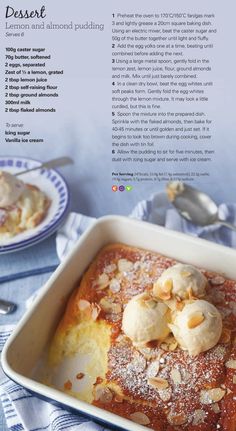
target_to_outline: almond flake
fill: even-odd
[[[99,289],[104,289],[108,286],[109,282],[109,278],[107,274],[105,273],[101,273],[103,274],[99,275],[98,279],[98,283]]]
[[[120,281],[115,278],[113,278],[110,282],[109,287],[112,292],[115,293],[119,292],[121,288]]]
[[[123,396],[119,394],[115,394],[114,401],[118,403],[122,403],[124,400]]]
[[[187,324],[189,329],[192,329],[200,325],[205,319],[205,317],[203,313],[199,311],[200,312],[196,312],[190,316],[189,321],[188,319],[188,324]]]
[[[160,355],[159,354],[156,349],[148,347],[137,346],[137,347],[139,351],[147,360],[150,360],[154,359],[159,358]]]
[[[165,343],[161,343],[160,347],[165,351],[168,352],[169,350],[169,344]]]
[[[220,401],[224,396],[226,392],[226,391],[221,388],[212,388],[214,389],[203,390],[201,391],[200,398],[200,402],[203,404],[210,404]]]
[[[219,411],[221,411],[218,403],[213,403],[211,406],[211,407],[215,414],[216,413],[217,414],[221,412]]]
[[[167,402],[170,401],[172,394],[172,389],[170,388],[166,388],[168,389],[159,390],[158,392],[159,396],[163,402]]]
[[[165,292],[163,288],[163,287],[158,284],[159,283],[154,283],[153,292],[154,295],[159,298],[165,301],[171,299],[171,289],[167,288]]]
[[[147,365],[146,359],[142,355],[137,352],[137,353],[134,357],[132,361],[129,363],[128,368],[132,370],[135,370],[136,373],[141,373],[146,369]]]
[[[106,313],[117,314],[121,313],[122,309],[120,304],[112,301],[112,298],[105,297],[101,299],[99,304],[101,307]]]
[[[148,379],[148,384],[156,388],[161,390],[163,389],[167,389],[169,386],[169,384],[167,380],[159,377],[153,377]]]
[[[83,311],[87,308],[91,306],[89,305],[91,305],[89,301],[82,299],[80,301],[79,299],[78,306],[78,307],[80,311]]]
[[[96,321],[101,311],[101,307],[97,304],[92,304],[92,310],[91,314],[92,320]]]
[[[220,285],[224,284],[225,280],[225,278],[221,276],[216,276],[210,280],[210,283],[213,285]]]
[[[225,365],[228,369],[229,368],[236,369],[236,360],[230,359],[232,360],[228,360]]]
[[[204,410],[200,409],[196,409],[194,412],[193,417],[192,425],[198,425],[204,423],[204,419],[206,418],[206,412]]]
[[[113,395],[109,388],[105,387],[103,387],[99,386],[95,388],[95,398],[96,402],[98,400],[102,402],[103,403],[108,403],[112,401]]]
[[[147,415],[141,412],[137,412],[130,414],[130,418],[132,421],[141,425],[146,425],[150,424],[150,421]]]
[[[112,300],[110,298],[104,297],[100,300],[100,303],[99,304],[102,309],[106,312],[111,312]]]
[[[170,425],[179,426],[177,425],[182,425],[187,422],[187,417],[183,414],[173,414],[169,413],[167,417],[167,419]]]
[[[158,373],[160,368],[160,364],[159,359],[155,359],[157,360],[152,361],[148,367],[147,372],[147,374],[148,378],[152,378],[157,376]]]
[[[234,375],[233,378],[233,384],[236,384],[236,375]]]
[[[172,279],[169,279],[165,281],[163,287],[162,285],[162,289],[164,292],[168,292],[168,293],[172,291],[173,287],[173,283]]]
[[[111,263],[113,264],[108,265],[104,268],[104,272],[108,274],[112,273],[113,272],[117,269],[117,267],[115,263]]]
[[[187,289],[187,292],[190,300],[193,299],[198,299],[194,294],[192,288],[191,287]]]
[[[182,380],[181,375],[179,371],[179,370],[174,368],[174,369],[171,370],[170,374],[172,379],[174,383],[175,384],[177,385],[181,383]]]
[[[169,345],[169,351],[173,351],[177,349],[176,348],[178,347],[178,342],[176,341],[170,344]]]
[[[126,259],[119,259],[118,262],[118,270],[121,272],[127,272],[131,271],[133,267],[133,263],[130,261]]]

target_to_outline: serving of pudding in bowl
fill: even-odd
[[[236,417],[236,282],[219,274],[179,262],[156,252],[119,243],[113,243],[101,249],[83,276],[77,288],[73,291],[50,346],[48,360],[48,368],[44,379],[45,383],[70,395],[157,431],[185,430],[190,431],[235,431]]]
[[[0,241],[13,237],[22,232],[33,228],[40,224],[44,219],[50,206],[51,202],[47,195],[35,185],[25,183],[10,173],[5,171],[0,171]]]

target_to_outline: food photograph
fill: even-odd
[[[3,25],[0,30],[2,96],[0,100],[0,431],[236,431],[236,262],[235,77],[236,61],[234,51],[236,7],[232,0],[225,4],[200,0],[195,4],[186,0],[144,3],[131,0],[108,3],[104,0],[81,2],[22,2],[2,0],[0,9]]]

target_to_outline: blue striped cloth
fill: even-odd
[[[105,429],[80,415],[76,415],[68,412],[47,402],[38,399],[30,394],[25,390],[2,375],[2,382],[0,386],[0,395],[8,427],[12,431],[60,431],[64,430],[71,431],[77,430],[82,431],[104,431]],[[164,192],[153,195],[150,199],[140,202],[134,209],[130,217],[147,221],[164,226],[169,229],[181,231],[191,235],[197,236],[232,247],[236,247],[236,233],[223,227],[215,226],[211,226],[207,228],[201,228],[194,226],[189,222],[181,218],[171,206],[168,201]],[[64,225],[58,232],[56,240],[58,258],[62,260],[80,236],[90,225],[94,223],[95,219],[75,213],[71,213],[68,217]],[[227,205],[222,203],[219,208],[221,218],[236,224],[236,204]],[[1,349],[13,329],[13,326],[7,327],[0,327],[0,345]],[[28,305],[33,301],[32,297],[28,301]]]

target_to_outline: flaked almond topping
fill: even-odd
[[[191,287],[190,286],[187,290],[188,295],[189,299],[198,299],[196,295],[194,295],[194,293]]]
[[[153,291],[154,295],[160,299],[165,300],[163,301],[171,299],[171,290],[168,290],[164,291],[162,287],[157,283],[155,283],[153,289]]]
[[[113,263],[108,265],[104,268],[104,272],[108,274],[109,274],[113,272],[117,269],[117,267],[115,263]]]
[[[130,418],[132,421],[141,425],[146,425],[150,424],[150,421],[147,415],[141,412],[137,412],[130,414]]]
[[[145,370],[147,366],[147,362],[144,356],[137,352],[134,357],[132,361],[129,363],[128,368],[133,369],[137,372],[135,373],[140,373],[144,371]]]
[[[169,279],[165,281],[163,287],[162,285],[162,290],[165,292],[171,292],[173,288],[173,283],[172,279]]]
[[[115,394],[114,399],[114,401],[118,403],[122,403],[124,400],[123,396],[119,394]]]
[[[236,375],[234,375],[233,378],[233,384],[236,384]]]
[[[231,331],[227,328],[223,328],[221,336],[219,342],[225,344],[229,343],[231,339]]]
[[[170,343],[168,347],[169,347],[169,351],[173,351],[176,350],[177,346],[178,348],[178,343],[176,340],[172,343]]]
[[[85,375],[85,374],[81,372],[76,375],[76,379],[81,380]]]
[[[106,313],[117,314],[121,313],[122,309],[121,305],[118,303],[113,302],[111,298],[105,297],[101,299],[99,304],[100,306]]]
[[[81,298],[78,302],[78,307],[80,311],[83,311],[91,305],[89,301],[82,299]]]
[[[217,315],[218,314],[214,313],[208,311],[208,315],[213,318],[217,317]]]
[[[108,403],[112,401],[113,395],[110,389],[106,387],[97,386],[95,389],[95,400],[98,401],[98,400],[102,402],[103,403]]]
[[[220,401],[224,396],[226,392],[224,389],[220,388],[212,388],[214,389],[203,390],[201,391],[200,396],[200,402],[203,404],[211,404]]]
[[[225,365],[228,369],[229,368],[236,369],[236,360],[230,359],[232,360],[228,360]]]
[[[227,388],[227,395],[232,394],[234,392],[229,388]]]
[[[96,321],[101,311],[101,307],[97,304],[92,304],[92,309],[91,314],[92,320]]]
[[[200,409],[196,409],[193,414],[193,418],[192,425],[198,425],[202,423],[204,423],[204,419],[206,418],[206,412],[204,410]]]
[[[109,286],[110,290],[114,293],[116,293],[120,291],[121,287],[120,281],[115,278],[113,278],[110,282]]]
[[[108,298],[104,297],[100,300],[99,306],[106,312],[111,312],[112,300]]]
[[[118,270],[121,272],[127,272],[131,271],[133,267],[133,263],[130,261],[126,259],[119,259],[118,262]]]
[[[99,275],[98,280],[98,285],[100,290],[101,288],[101,290],[106,288],[107,286],[108,288],[109,282],[109,276],[105,273],[101,273],[103,274]]]
[[[159,359],[155,359],[157,360],[152,361],[148,367],[147,371],[147,375],[149,378],[156,377],[158,373],[160,368],[160,364]]]
[[[189,319],[187,324],[189,329],[192,329],[198,326],[204,321],[205,317],[203,313],[199,311],[192,314]]]
[[[213,277],[210,281],[210,283],[213,285],[220,285],[224,284],[225,280],[225,278],[221,276],[217,276]]]
[[[160,347],[165,351],[168,352],[169,350],[169,344],[165,343],[161,343]]]
[[[167,380],[163,378],[157,377],[153,377],[148,379],[148,384],[156,388],[161,390],[163,389],[167,389],[169,386],[169,384]]]
[[[159,352],[154,348],[139,346],[137,346],[137,347],[139,351],[147,360],[151,360],[154,359],[159,358]]]
[[[174,368],[174,369],[171,370],[170,375],[174,383],[175,384],[177,385],[181,383],[182,380],[181,375],[179,371],[179,370]]]
[[[217,414],[221,412],[219,411],[221,411],[218,403],[213,403],[211,406],[211,407],[215,414],[216,413]]]
[[[167,419],[170,425],[179,426],[177,425],[182,425],[187,422],[187,418],[186,415],[182,414],[175,414],[169,413],[167,417]]]
[[[170,388],[166,388],[168,389],[159,390],[158,392],[159,396],[163,402],[167,402],[170,401],[172,394],[172,389]]]

